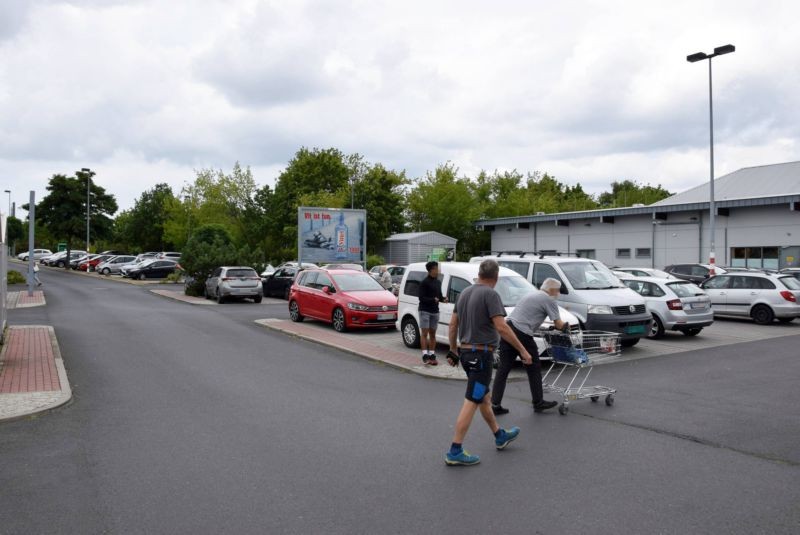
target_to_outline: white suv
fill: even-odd
[[[419,284],[427,275],[424,263],[413,263],[407,267],[399,288],[398,315],[396,326],[400,331],[405,345],[412,348],[418,348],[420,344],[419,315],[418,310],[419,301],[417,295]],[[448,330],[455,303],[462,291],[477,281],[479,265],[475,263],[448,262],[439,264],[440,273],[439,278],[442,282],[442,293],[448,299],[448,303],[439,303],[439,325],[436,335],[437,342],[448,345]],[[509,315],[521,298],[535,289],[528,281],[512,270],[501,267],[498,282],[495,289],[500,296]],[[561,319],[578,329],[578,319],[564,308],[559,307]],[[542,340],[536,339],[540,354],[543,354],[544,346]],[[541,327],[546,328],[552,324],[548,319]]]

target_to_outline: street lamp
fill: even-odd
[[[715,48],[713,53],[709,54],[698,52],[690,55],[686,58],[688,62],[693,63],[708,59],[709,93],[710,144],[710,230],[710,245],[709,262],[711,266],[710,275],[714,275],[715,255],[715,214],[714,177],[714,147],[713,108],[712,85],[712,58],[718,56],[734,52],[735,48],[734,45],[728,44]]]
[[[8,203],[9,207],[8,212],[8,216],[11,216],[11,190],[3,190],[5,191],[3,192],[8,194]]]
[[[87,179],[87,198],[86,221],[86,254],[90,253],[89,252],[90,236],[90,193],[91,171],[89,168],[82,168],[81,171],[86,175]]]

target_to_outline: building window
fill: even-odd
[[[649,248],[636,248],[636,258],[650,258],[651,256],[651,249]]]
[[[577,255],[582,258],[595,259],[596,259],[596,251],[593,249],[577,249],[576,252]]]
[[[736,267],[778,269],[779,265],[780,251],[780,247],[769,246],[767,247],[734,247],[730,249],[731,266]]]
[[[619,258],[630,258],[631,256],[631,252],[630,248],[620,248],[616,249],[616,257]]]

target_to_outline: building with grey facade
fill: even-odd
[[[476,222],[477,227],[491,231],[491,251],[520,251],[553,254],[560,252],[598,259],[608,265],[661,267],[676,263],[709,262],[709,184],[705,183],[656,203],[623,208],[532,215],[483,220]],[[800,162],[786,163],[744,168],[715,180],[716,218],[715,246],[717,265],[725,265],[772,268],[800,266]]]
[[[435,254],[442,255],[451,250],[454,251],[457,243],[456,239],[435,231],[402,233],[390,236],[379,249],[379,253],[388,264],[407,265],[411,263],[425,261]]]

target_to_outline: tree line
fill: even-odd
[[[210,236],[246,257],[274,263],[296,257],[297,230],[296,215],[298,206],[367,209],[368,253],[372,254],[391,233],[434,230],[459,239],[458,253],[465,256],[489,248],[489,233],[476,230],[473,224],[477,219],[628,206],[639,203],[651,204],[672,194],[663,188],[630,180],[614,181],[608,191],[598,195],[587,194],[580,184],[568,185],[546,173],[509,171],[481,172],[470,178],[451,163],[444,163],[417,179],[409,179],[404,171],[391,170],[379,163],[368,162],[359,154],[346,154],[337,149],[300,148],[272,186],[258,186],[249,168],[235,164],[230,172],[202,168],[178,192],[163,182],[140,194],[132,207],[117,214],[117,199],[92,181],[90,173],[77,172],[75,176],[55,175],[48,181],[47,194],[36,206],[37,246],[53,249],[62,240],[74,248],[85,240],[87,181],[90,181],[92,249],[115,249],[133,252],[174,250],[183,252],[194,235]],[[27,223],[13,223],[18,251],[27,249]]]

